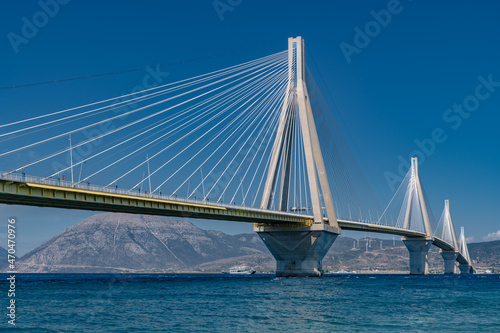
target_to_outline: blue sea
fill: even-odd
[[[437,275],[419,276],[397,275],[341,275],[318,278],[277,278],[271,275],[259,275],[239,277],[217,274],[212,275],[192,274],[16,274],[16,331],[29,332],[278,332],[450,332],[500,332],[500,275],[459,275],[451,276]],[[7,310],[9,304],[7,274],[1,274],[0,300],[3,313],[0,328],[4,331],[9,329]]]

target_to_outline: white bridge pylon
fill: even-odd
[[[319,141],[305,79],[305,63],[304,40],[300,37],[288,39],[288,66],[289,80],[274,143],[261,203],[261,209],[269,209],[276,187],[279,167],[281,163],[281,172],[279,208],[282,212],[288,210],[288,198],[290,183],[290,165],[292,158],[294,131],[298,130],[303,148],[303,153],[305,157],[307,180],[313,215],[313,225],[306,224],[295,226],[274,226],[262,224],[256,224],[254,229],[262,239],[277,261],[276,276],[318,276],[322,275],[321,261],[340,232]],[[323,216],[321,193],[327,216]],[[298,120],[296,115],[298,107]]]
[[[403,237],[403,241],[409,252],[410,258],[410,274],[420,275],[421,274],[428,274],[429,270],[428,259],[428,252],[433,242],[433,236],[423,192],[418,173],[418,159],[415,157],[411,159],[411,175],[406,195],[406,208],[404,220],[404,228],[407,229],[415,228],[416,224],[424,226],[422,231],[426,234],[426,238],[421,238]]]
[[[463,274],[474,273],[474,268],[473,268],[469,253],[465,235],[464,227],[461,227],[461,232],[459,238],[459,251],[461,255],[465,258],[466,263],[460,263],[459,268],[461,273]]]
[[[459,249],[455,232],[450,212],[449,204],[449,200],[445,200],[445,205],[438,226],[442,224],[441,239],[453,248],[450,250],[440,250],[441,255],[444,261],[444,274],[454,274],[458,272],[457,262],[456,260],[459,254]]]
[[[465,236],[464,227],[461,227],[460,239],[459,250],[462,255],[463,256],[464,256],[469,263],[471,262],[469,253],[467,245]]]
[[[430,238],[433,236],[423,192],[418,171],[418,159],[414,156],[411,160],[411,175],[406,195],[406,209],[404,221],[404,228],[422,231]]]
[[[275,186],[280,162],[282,163],[279,208],[282,212],[288,210],[288,198],[290,182],[290,173],[291,167],[293,138],[297,123],[295,113],[298,106],[298,112],[301,137],[304,150],[307,177],[312,208],[314,223],[323,224],[324,220],[322,210],[321,194],[330,226],[340,233],[329,183],[326,173],[324,162],[317,133],[305,79],[305,63],[304,40],[300,37],[288,39],[288,62],[289,79],[285,97],[283,104],[264,189],[261,204],[261,209],[269,209],[271,204],[272,196],[275,191]]]
[[[445,206],[443,211],[442,218],[443,227],[441,235],[441,239],[450,244],[456,249],[459,249],[456,236],[451,216],[450,211],[449,204],[449,200],[445,200]]]

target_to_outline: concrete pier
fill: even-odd
[[[443,256],[444,264],[444,274],[457,274],[458,270],[457,263],[456,259],[457,259],[459,253],[455,251],[440,251],[442,258]]]
[[[474,269],[473,269],[472,265],[466,264],[459,264],[459,267],[458,265],[461,274],[472,274],[474,273]]]
[[[421,239],[417,238],[404,238],[403,241],[409,252],[410,262],[410,274],[415,275],[421,275],[428,274],[428,251],[432,243],[432,239],[424,238]]]
[[[308,276],[323,276],[322,264],[322,260],[337,237],[338,233],[337,229],[322,223],[317,223],[309,227],[297,228],[266,225],[257,224],[254,229],[264,242],[277,261],[276,268],[276,276],[283,277]]]

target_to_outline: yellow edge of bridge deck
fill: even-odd
[[[224,220],[256,223],[275,223],[279,224],[290,223],[306,224],[312,221],[312,217],[298,215],[286,212],[278,212],[258,209],[254,208],[222,205],[215,205],[179,200],[165,199],[138,195],[101,191],[98,189],[87,189],[56,185],[54,184],[41,184],[37,182],[6,179],[0,179],[0,195],[4,196],[0,202],[11,204],[20,204],[40,206],[44,206],[48,203],[41,203],[37,198],[36,200],[24,199],[20,201],[15,201],[15,196],[20,195],[49,199],[53,197],[45,195],[41,192],[37,194],[32,194],[30,190],[24,193],[19,190],[23,187],[27,189],[35,189],[41,191],[49,191],[54,193],[53,199],[59,200],[63,199],[65,200],[81,202],[81,200],[74,198],[59,197],[54,194],[57,192],[69,193],[114,198],[121,200],[132,200],[174,206],[166,209],[172,214],[160,213],[156,212],[152,215],[179,216],[175,212],[194,215],[198,218],[205,218],[219,220]],[[92,200],[92,204],[110,204],[120,206],[124,206],[119,203],[99,201],[93,202]],[[81,209],[94,210],[99,210],[99,206],[94,205],[93,206],[81,207]],[[57,205],[53,207],[66,208],[77,208]],[[15,187],[7,190],[8,185],[12,185]],[[134,213],[134,211],[125,211],[130,212]]]
[[[108,192],[95,191],[73,188],[62,187],[56,186],[48,185],[26,182],[25,184],[30,187],[35,187],[44,189],[69,191],[73,192],[89,194],[97,194],[115,197],[119,198],[132,199],[136,200],[139,199],[148,201],[165,203],[205,208],[212,209],[227,210],[227,208],[222,206],[216,206],[179,201],[160,199],[138,196],[127,195],[119,194]]]

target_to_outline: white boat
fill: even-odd
[[[244,275],[250,275],[255,273],[256,271],[247,266],[236,266],[230,268],[229,274]]]
[[[355,271],[350,272],[343,269],[340,270],[336,272],[331,272],[327,274],[330,275],[340,275],[353,274],[357,274],[357,272]]]

